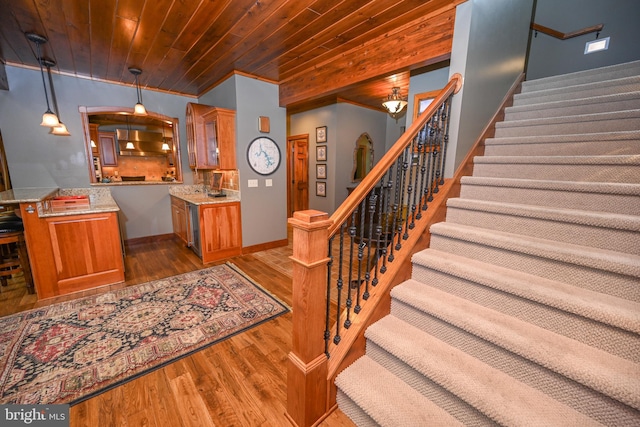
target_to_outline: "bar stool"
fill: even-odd
[[[32,294],[35,292],[24,236],[24,227],[21,219],[12,213],[0,216],[0,283],[3,287],[7,286],[8,278],[22,270],[28,292]]]

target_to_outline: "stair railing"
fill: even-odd
[[[328,413],[336,399],[331,381],[339,365],[349,357],[350,349],[363,333],[372,312],[384,294],[375,290],[384,288],[388,298],[388,288],[381,285],[384,280],[387,286],[393,277],[384,277],[392,264],[396,267],[408,258],[410,246],[405,244],[416,239],[414,228],[443,184],[446,159],[451,101],[462,85],[462,77],[457,73],[426,109],[380,160],[333,214],[310,210],[296,212],[289,221],[293,230],[293,325],[292,350],[289,354],[287,402],[287,415],[293,424],[299,426],[311,426]],[[365,308],[370,311],[364,316]]]

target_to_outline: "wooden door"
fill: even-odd
[[[289,137],[287,144],[287,162],[288,166],[287,170],[288,186],[287,198],[288,202],[288,216],[291,217],[295,211],[308,210],[309,194],[309,182],[308,138],[308,134]]]

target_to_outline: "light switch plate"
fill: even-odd
[[[249,179],[248,182],[248,187],[258,187],[258,180],[256,179]]]
[[[272,179],[266,179],[265,182],[265,186],[268,187],[272,187],[273,183],[272,185]]]

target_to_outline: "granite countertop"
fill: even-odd
[[[106,212],[115,212],[120,210],[117,204],[112,197],[109,188],[73,188],[69,189],[49,188],[23,188],[8,190],[0,193],[0,205],[18,204],[25,203],[35,203],[40,217],[49,217]],[[62,211],[53,211],[48,201],[48,199],[59,195],[65,196],[88,195],[90,203],[89,208],[73,209]]]
[[[25,203],[34,203],[39,202],[49,197],[51,197],[57,194],[59,190],[58,188],[16,188],[0,192],[0,205],[5,205]]]
[[[215,204],[235,202],[240,202],[240,192],[233,190],[223,189],[223,193],[227,195],[224,197],[213,197],[207,195],[207,189],[202,185],[182,185],[180,186],[175,186],[169,187],[169,191],[170,195],[195,205]]]

